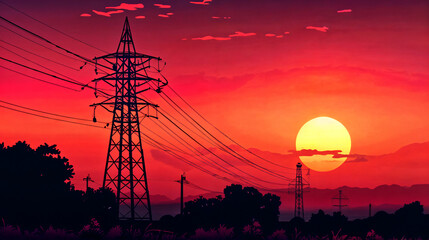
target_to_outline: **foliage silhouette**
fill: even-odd
[[[101,219],[106,226],[113,224],[114,218],[115,195],[108,189],[91,190],[86,193],[75,189],[70,181],[74,175],[74,170],[68,159],[62,156],[56,145],[43,144],[35,149],[31,148],[27,143],[19,141],[14,145],[6,148],[4,144],[0,144],[0,191],[3,195],[0,199],[0,217],[10,224],[19,224],[23,227],[35,227],[47,225],[64,226],[74,228],[79,227],[94,217]]]
[[[231,186],[227,186],[224,190],[225,197],[218,196],[214,198],[207,199],[201,196],[194,200],[185,203],[184,216],[180,218],[188,224],[192,230],[199,228],[210,228],[217,227],[222,224],[228,227],[233,227],[240,229],[255,222],[259,222],[264,231],[274,231],[278,224],[280,200],[278,196],[271,194],[262,194],[255,188],[232,184]]]

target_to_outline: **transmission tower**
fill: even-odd
[[[302,174],[302,164],[298,162],[296,166],[296,176],[295,180],[291,183],[288,185],[292,185],[294,189],[295,197],[295,206],[294,217],[299,217],[303,219],[304,219],[304,203],[303,199],[304,185],[308,186],[310,184],[306,183],[305,184],[305,179],[303,179]]]
[[[112,188],[116,193],[118,216],[119,220],[152,220],[152,216],[149,191],[140,132],[140,116],[157,118],[157,116],[149,114],[149,109],[154,109],[157,114],[157,106],[141,98],[139,94],[152,88],[158,92],[167,84],[167,80],[162,80],[150,77],[147,71],[154,60],[159,67],[160,58],[147,55],[136,52],[128,20],[126,17],[117,51],[113,53],[94,58],[96,62],[102,61],[106,65],[111,66],[112,72],[94,80],[96,87],[98,82],[115,89],[115,96],[108,97],[102,102],[90,105],[94,108],[94,122],[95,120],[95,107],[100,106],[113,114],[108,151],[103,182],[103,187]],[[146,114],[140,114],[144,108]]]
[[[331,198],[334,200],[338,200],[338,204],[335,204],[332,206],[340,208],[339,209],[339,212],[341,216],[342,211],[342,207],[346,207],[348,205],[343,204],[344,199],[345,200],[348,200],[348,198],[345,198],[342,194],[342,190],[339,190],[339,192],[338,196]]]

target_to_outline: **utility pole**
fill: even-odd
[[[299,217],[303,219],[304,219],[304,203],[303,199],[304,185],[309,185],[308,183],[304,183],[305,180],[303,179],[302,174],[302,165],[299,161],[296,166],[296,176],[295,180],[291,183],[288,185],[291,186],[291,184],[294,189],[295,197],[295,206],[294,217]]]
[[[336,200],[338,200],[338,204],[335,204],[332,206],[340,208],[339,209],[340,216],[342,213],[342,207],[344,207],[349,206],[344,204],[343,205],[343,200],[348,200],[348,198],[343,197],[342,192],[342,190],[339,190],[339,194],[338,197],[334,197],[331,199]]]
[[[95,94],[97,94],[97,84],[101,83],[107,87],[115,88],[115,96],[109,96],[102,102],[90,105],[95,109],[98,105],[113,114],[108,151],[103,182],[103,187],[110,187],[116,192],[117,212],[119,220],[147,220],[152,221],[152,215],[147,177],[140,131],[140,120],[146,117],[157,118],[157,114],[152,116],[148,110],[154,109],[156,114],[158,106],[147,101],[138,95],[152,89],[159,93],[166,84],[168,80],[150,77],[147,70],[153,66],[159,65],[161,58],[151,56],[136,52],[128,20],[126,17],[120,41],[116,52],[99,57],[93,59],[111,67],[112,72],[92,81],[96,83]],[[145,113],[141,114],[144,109]]]
[[[182,173],[180,182],[181,184],[181,203],[180,214],[183,215],[184,213],[184,193],[183,189],[184,191],[183,184],[184,186],[184,181],[186,181],[186,178],[184,174],[183,175]]]
[[[373,216],[372,215],[371,210],[372,206],[370,202],[369,207],[369,217]]]
[[[184,213],[184,184],[189,184],[189,183],[186,179],[185,173],[184,172],[181,176],[180,180],[178,180],[174,181],[180,183],[181,187],[180,200],[181,201],[180,204],[180,214],[183,215]]]
[[[88,192],[89,186],[89,182],[95,182],[91,179],[90,174],[88,174],[87,177],[83,178],[83,181],[87,182],[86,183],[86,192]]]

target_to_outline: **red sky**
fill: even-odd
[[[365,155],[366,161],[347,163],[334,171],[326,173],[311,172],[310,180],[313,187],[332,188],[344,185],[370,187],[382,184],[395,184],[408,185],[428,182],[429,160],[428,148],[429,116],[429,70],[428,66],[429,46],[429,3],[425,1],[352,1],[348,0],[324,2],[316,1],[238,1],[222,0],[195,4],[184,1],[61,1],[38,1],[22,0],[5,2],[33,17],[77,38],[109,52],[116,50],[125,16],[129,17],[137,51],[162,57],[167,63],[163,74],[169,79],[170,85],[210,121],[245,147],[257,149],[263,156],[293,169],[298,159],[288,151],[295,149],[295,138],[301,126],[310,119],[321,116],[329,116],[341,122],[349,131],[352,142],[351,154]],[[79,189],[84,187],[82,179],[88,172],[101,185],[109,135],[107,130],[69,124],[25,115],[0,108],[0,140],[10,145],[19,140],[25,140],[34,147],[42,143],[56,144],[75,167],[76,176],[73,182]],[[0,68],[0,100],[55,113],[92,119],[92,109],[89,105],[98,101],[90,90],[75,92],[40,82]],[[180,191],[175,181],[185,169],[189,180],[219,191],[226,183],[163,156],[144,145],[151,193],[175,197]],[[73,66],[74,71],[21,51],[3,42],[0,46],[9,49],[56,71],[86,83],[95,77],[94,68],[88,65],[76,72],[83,64],[43,48],[1,27],[0,39],[40,55]],[[0,11],[2,16],[41,35],[58,44],[90,58],[104,54],[59,33],[2,4]],[[57,81],[2,61],[1,66],[55,82]],[[41,68],[1,48],[2,57]],[[263,174],[236,164],[251,173],[271,181],[287,184],[278,179],[271,179]],[[110,115],[98,108],[97,119],[110,122]],[[169,110],[169,106],[153,93],[148,98]],[[145,119],[143,123],[165,136],[151,120]],[[398,150],[410,144],[427,142],[411,150],[405,147],[406,154]],[[2,21],[1,25],[39,42]],[[293,177],[293,171],[286,171],[286,177]],[[194,195],[200,191],[188,189]],[[278,170],[268,163],[267,168]],[[168,95],[175,96],[167,89]]]

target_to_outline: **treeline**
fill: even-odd
[[[429,239],[429,215],[424,213],[424,207],[417,201],[409,204],[406,204],[391,215],[383,211],[378,212],[373,216],[368,218],[349,221],[346,216],[342,215],[337,211],[332,215],[326,214],[321,210],[317,213],[313,214],[308,222],[304,222],[302,219],[296,218],[286,223],[281,224],[283,229],[290,232],[294,229],[298,229],[304,234],[314,236],[328,236],[334,233],[340,233],[340,235],[357,236],[363,238],[367,238],[369,233],[374,233],[386,239],[390,239],[395,238],[399,239],[403,238],[410,238],[414,239],[418,238]]]
[[[163,216],[156,227],[174,232],[179,235],[191,235],[199,231],[205,231],[217,235],[215,229],[231,228],[239,240],[248,231],[259,232],[260,237],[276,235],[279,231],[283,231],[282,236],[289,239],[296,239],[298,233],[303,238],[309,239],[322,237],[333,238],[337,236],[352,236],[364,239],[420,238],[429,239],[429,215],[424,213],[423,207],[418,201],[405,205],[392,214],[381,211],[369,218],[350,221],[345,216],[336,211],[333,215],[326,214],[321,210],[311,216],[310,220],[306,222],[301,218],[295,218],[287,222],[278,222],[280,199],[275,195],[267,194],[263,195],[253,188],[243,188],[239,185],[232,185],[225,188],[225,199],[220,196],[208,199],[200,197],[185,204],[185,215]]]
[[[75,189],[70,181],[74,174],[74,170],[68,159],[61,156],[61,152],[53,145],[44,144],[34,149],[24,142],[17,142],[14,146],[6,147],[0,143],[0,217],[8,224],[18,225],[22,228],[45,226],[63,227],[73,229],[80,228],[94,217],[104,226],[113,226],[116,218],[115,201],[115,196],[110,189],[91,189],[86,193]]]
[[[272,193],[262,194],[257,189],[234,184],[224,188],[224,195],[213,198],[200,197],[185,203],[184,214],[175,216],[167,215],[151,223],[125,223],[117,221],[117,210],[115,206],[115,194],[109,189],[89,189],[87,193],[75,189],[70,181],[74,174],[74,170],[68,159],[62,156],[56,146],[44,144],[34,149],[24,142],[18,142],[9,148],[0,143],[0,217],[4,222],[4,227],[0,231],[0,239],[12,231],[14,237],[21,229],[34,230],[36,238],[51,231],[49,226],[56,228],[55,232],[64,233],[65,229],[70,230],[71,239],[100,239],[113,235],[119,237],[114,239],[135,239],[137,235],[144,239],[157,233],[168,233],[164,236],[180,239],[251,239],[290,239],[339,238],[343,239],[347,236],[354,236],[362,239],[417,238],[429,239],[429,215],[425,215],[423,207],[419,202],[406,204],[394,213],[378,212],[373,217],[349,221],[346,216],[336,213],[332,215],[326,214],[321,210],[311,216],[310,220],[306,222],[302,219],[295,218],[288,222],[279,222],[280,198]],[[23,231],[22,239],[27,239]]]

